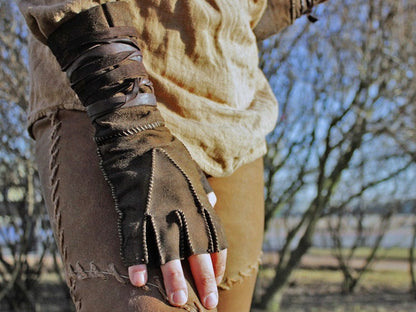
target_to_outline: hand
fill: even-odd
[[[205,176],[184,145],[168,129],[158,108],[152,84],[144,66],[137,40],[139,34],[135,28],[122,23],[128,19],[129,6],[121,1],[91,8],[62,24],[48,39],[48,44],[68,78],[71,86],[84,106],[95,129],[94,138],[102,172],[109,185],[118,217],[118,231],[120,239],[120,255],[125,266],[129,268],[129,274],[134,285],[141,286],[147,282],[146,264],[160,265],[169,299],[175,305],[183,305],[186,301],[186,285],[179,259],[187,258],[202,302],[208,309],[217,305],[216,276],[219,281],[224,273],[227,243],[221,223],[207,197]],[[112,20],[107,20],[111,11],[116,17],[125,16],[116,28]]]
[[[215,308],[218,303],[218,292],[217,287],[222,280],[225,271],[227,251],[226,249],[218,253],[210,254],[205,254],[195,255],[188,258],[193,277],[197,288],[200,300],[205,308],[210,309]],[[186,283],[180,260],[172,260],[161,266],[161,269],[164,280],[165,287],[168,297],[170,303],[175,306],[182,306],[187,302],[188,292]],[[148,276],[146,265],[135,265],[128,268],[130,282],[135,286],[140,287],[146,285]],[[211,204],[213,207],[216,202],[215,194],[212,192],[207,195]]]

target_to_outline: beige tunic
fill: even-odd
[[[223,176],[231,174],[237,168],[262,156],[266,150],[265,135],[273,129],[277,118],[277,102],[271,89],[258,64],[257,40],[253,29],[263,15],[267,5],[267,0],[124,0],[129,2],[134,17],[132,23],[139,31],[145,66],[154,85],[159,107],[168,127],[186,146],[193,157],[205,172],[213,176]],[[55,0],[22,0],[19,4],[32,32],[37,39],[30,39],[30,64],[31,88],[29,114],[29,126],[50,112],[59,109],[84,110],[82,106],[46,45],[42,44],[57,26],[78,12],[108,1],[78,0],[59,1]],[[271,28],[272,32],[294,21],[289,18],[289,0],[278,0],[286,10]],[[260,22],[261,29],[256,29],[256,34],[270,34],[265,22]],[[267,13],[264,17],[276,16],[276,5],[273,14]]]

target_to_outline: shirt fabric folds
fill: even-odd
[[[253,30],[261,18],[267,6],[267,0],[127,0],[133,16],[132,24],[140,34],[139,41],[145,66],[154,85],[159,108],[169,129],[185,144],[194,159],[207,174],[218,177],[229,175],[239,167],[262,156],[266,150],[265,135],[273,129],[277,118],[277,103],[274,95],[258,64],[257,38]],[[81,104],[45,43],[48,36],[61,24],[79,12],[109,1],[53,0],[20,0],[19,5],[33,35],[30,41],[30,64],[31,86],[29,116],[29,128],[37,120],[57,109],[84,110]]]

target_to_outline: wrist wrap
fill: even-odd
[[[312,8],[316,6],[318,4],[326,1],[328,0],[291,0],[291,15],[292,23],[298,18],[303,15],[307,15],[309,21],[313,23],[317,21],[317,18],[316,18],[311,15],[312,11]]]

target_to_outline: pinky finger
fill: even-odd
[[[128,268],[128,273],[131,284],[137,287],[141,287],[145,285],[147,282],[148,277],[146,265],[142,264],[141,265],[137,265],[131,266]]]

